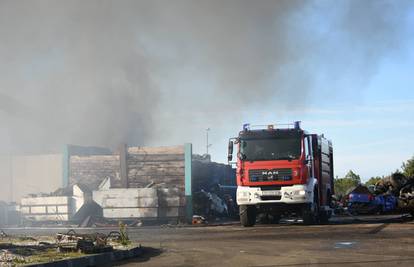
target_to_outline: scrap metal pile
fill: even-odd
[[[397,202],[396,205],[397,209],[401,212],[408,212],[414,215],[414,177],[407,177],[403,174],[398,172],[384,178],[378,182],[375,186],[375,194],[378,196],[394,196]]]
[[[207,219],[230,218],[236,218],[238,214],[238,208],[235,200],[236,186],[224,186],[217,184],[206,190],[202,189],[194,193],[193,198],[193,205],[194,213],[202,217]]]
[[[378,213],[382,214],[387,213],[411,213],[414,217],[414,177],[408,177],[403,175],[402,173],[397,172],[380,180],[373,186],[366,186],[361,184],[348,190],[347,194],[344,199],[343,205],[349,213],[354,215],[359,214],[371,214]]]
[[[109,243],[115,242],[120,243],[126,243],[127,237],[122,231],[111,231],[108,235],[100,233],[87,234],[83,234],[77,233],[73,230],[70,230],[66,233],[58,233],[56,236],[56,242],[58,250],[62,252],[74,251],[81,252],[86,254],[95,253],[109,252],[113,250],[113,246]]]

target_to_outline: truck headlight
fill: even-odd
[[[294,190],[294,195],[297,195],[302,196],[306,195],[306,191],[304,190],[296,190],[295,192]]]

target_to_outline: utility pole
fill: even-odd
[[[10,184],[10,200],[8,201],[13,202],[14,200],[14,182],[13,161],[13,156],[10,152],[9,157],[9,164]]]
[[[213,145],[209,143],[209,134],[210,128],[207,128],[206,131],[206,153],[208,156],[209,152],[209,147],[210,147]]]

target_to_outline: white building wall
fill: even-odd
[[[34,198],[27,197],[21,199],[21,207],[20,209],[23,216],[28,219],[39,221],[66,221],[71,218],[73,214],[74,208],[72,207],[73,203],[72,197],[62,196],[51,196],[47,197],[32,197]]]
[[[50,193],[63,186],[62,181],[62,172],[63,154],[48,154],[46,155],[14,156],[0,156],[0,184],[2,185],[0,188],[0,200],[7,201],[12,201],[19,202],[21,198],[29,194],[42,193]]]
[[[103,215],[107,218],[156,218],[158,215],[158,201],[157,190],[152,188],[129,188],[127,189],[115,188],[113,189],[93,191],[93,200],[103,208]]]

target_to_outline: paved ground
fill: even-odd
[[[131,232],[131,237],[141,242],[143,246],[147,247],[147,253],[145,257],[120,264],[119,266],[279,266],[414,266],[414,223],[389,220],[366,223],[347,223],[337,222],[333,224],[320,226],[304,226],[299,224],[285,225],[261,225],[250,228],[243,228],[237,225],[191,228],[162,228],[140,229]]]
[[[311,226],[305,226],[299,223],[290,223],[278,225],[260,225],[250,228],[243,228],[236,224],[221,226],[193,227],[145,227],[129,229],[130,238],[142,244],[145,248],[146,252],[144,256],[127,262],[122,262],[117,266],[414,266],[414,222],[406,219],[392,219],[382,216],[378,217],[339,218],[333,219],[329,225]],[[7,229],[7,233],[23,233],[35,235],[53,234],[65,230],[47,228],[37,229]],[[111,229],[96,229],[78,229],[77,232],[105,232]]]

